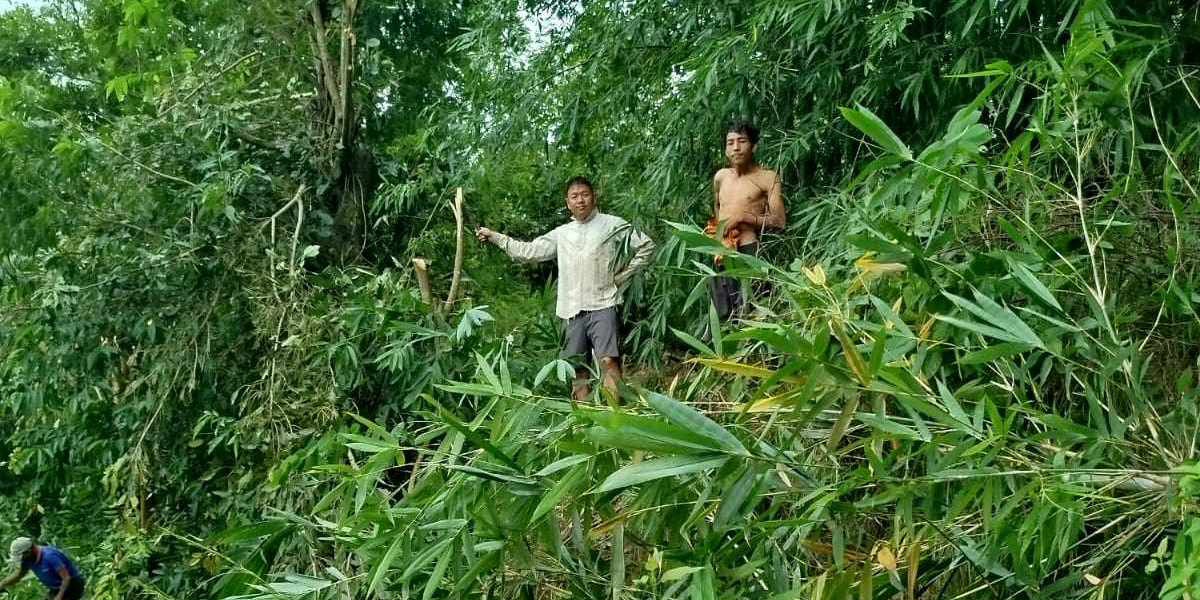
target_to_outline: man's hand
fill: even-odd
[[[485,227],[477,227],[475,234],[477,238],[480,242],[493,242],[493,238],[497,233]]]

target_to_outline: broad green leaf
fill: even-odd
[[[555,508],[563,498],[567,494],[574,490],[582,481],[587,472],[586,466],[577,466],[566,474],[553,487],[548,490],[534,510],[529,522],[534,523]]]
[[[300,575],[291,574],[286,576],[284,582],[271,583],[266,586],[276,593],[289,596],[296,596],[296,597],[313,594],[334,585],[334,581],[316,578]]]
[[[702,454],[704,455],[688,455],[664,457],[631,464],[623,467],[606,478],[595,491],[602,493],[662,478],[699,472],[719,467],[730,458],[722,455]]]
[[[375,566],[370,581],[367,594],[371,594],[378,589],[391,566],[392,562],[397,558],[406,540],[405,535],[395,535],[391,544],[381,560]]]
[[[670,569],[664,572],[661,579],[664,582],[672,582],[681,580],[695,573],[702,571],[704,567],[686,566],[681,566]]]
[[[536,477],[545,477],[564,469],[571,467],[591,459],[592,455],[571,455],[555,461],[540,470],[533,475]]]
[[[887,151],[906,160],[911,160],[913,156],[911,151],[888,126],[872,112],[861,105],[857,105],[856,109],[842,107],[840,110],[844,118]]]
[[[679,339],[686,343],[694,349],[704,355],[709,356],[715,356],[717,353],[701,341],[690,334],[672,327],[671,330]]]
[[[431,600],[439,587],[442,579],[450,565],[451,559],[454,555],[454,546],[450,545],[445,550],[439,559],[433,571],[427,581],[423,591],[422,600]]]
[[[643,389],[639,393],[649,405],[673,423],[686,430],[714,441],[720,448],[733,453],[745,456],[749,454],[740,441],[727,430],[698,411],[667,396]]]
[[[613,447],[640,449],[666,453],[675,452],[689,453],[718,451],[722,446],[715,440],[691,429],[657,419],[638,415],[608,411],[600,411],[592,414],[585,413],[581,415],[600,426],[602,431],[611,435],[601,437],[612,442]]]
[[[866,413],[860,412],[855,416],[862,422],[872,428],[887,433],[906,438],[928,442],[931,438],[927,435],[922,435],[915,430],[883,416],[871,413]]]
[[[963,365],[971,365],[987,363],[1003,358],[1005,358],[1029,351],[1032,347],[1026,344],[1011,342],[1006,342],[968,353],[964,355],[958,360],[958,364]]]
[[[1064,311],[1051,291],[1023,264],[1014,260],[1010,256],[1007,260],[1012,272],[1023,285],[1028,290],[1036,297],[1060,312]]]

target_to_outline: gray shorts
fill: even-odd
[[[743,307],[746,301],[742,289],[741,283],[735,278],[719,275],[710,279],[708,283],[712,302],[721,321],[726,320],[737,311]],[[742,254],[757,256],[759,247],[757,242],[739,246],[738,252]],[[724,267],[718,267],[718,271],[724,271]]]
[[[619,318],[616,306],[592,311],[583,311],[565,321],[565,346],[561,356],[565,358],[574,357],[589,361],[593,353],[596,358],[619,358],[620,333]]]

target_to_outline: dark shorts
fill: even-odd
[[[84,594],[84,582],[74,579],[68,587],[64,596],[64,600],[80,600]],[[50,600],[54,600],[58,597],[59,589],[51,589],[47,597]]]
[[[740,282],[733,277],[717,276],[709,280],[709,288],[711,300],[719,318],[724,321],[744,305],[746,300]],[[738,253],[757,256],[759,248],[758,242],[739,246]],[[724,270],[723,266],[719,267],[718,271]]]
[[[564,358],[572,357],[586,361],[591,359],[593,353],[596,358],[619,358],[620,333],[619,318],[616,306],[592,311],[582,311],[572,318],[565,320],[565,345],[562,354]]]

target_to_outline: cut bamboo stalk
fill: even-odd
[[[433,304],[433,299],[428,271],[428,264],[426,260],[420,257],[411,259],[415,271],[423,303],[429,305]]]
[[[456,191],[455,202],[452,207],[456,222],[456,250],[450,289],[442,309],[448,312],[456,297],[460,283],[464,249],[463,196],[462,188],[458,187]]]

